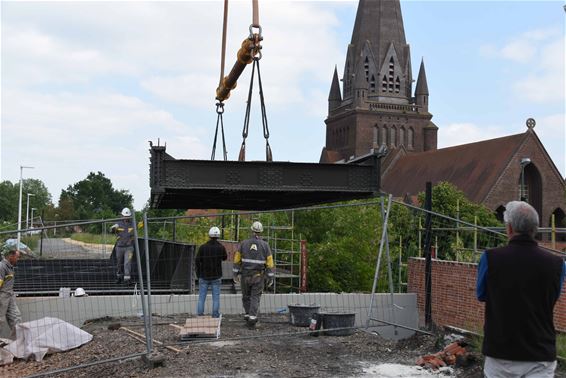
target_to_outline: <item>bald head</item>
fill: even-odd
[[[508,229],[508,235],[509,233],[509,226],[511,229],[511,236],[521,234],[530,236],[534,238],[538,230],[539,216],[534,208],[526,202],[520,201],[511,201],[506,205],[506,209],[504,213],[504,221]]]

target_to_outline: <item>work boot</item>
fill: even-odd
[[[247,320],[247,325],[249,329],[255,329],[256,327],[257,321],[257,317],[255,316],[249,316],[249,318]]]
[[[244,320],[247,322],[248,321],[250,317],[249,314],[244,314]]]

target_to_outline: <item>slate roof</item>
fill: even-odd
[[[433,185],[442,181],[450,182],[462,190],[471,201],[478,203],[483,202],[513,156],[526,138],[528,133],[513,135],[430,151],[410,154],[401,157],[387,168],[382,177],[382,190],[395,196],[402,197],[408,194],[413,195],[425,190],[426,181],[431,181]]]

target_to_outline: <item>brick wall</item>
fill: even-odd
[[[480,331],[483,325],[484,315],[484,305],[476,299],[475,293],[477,270],[477,264],[467,263],[461,263],[449,261],[432,260],[432,321],[439,326],[449,325],[475,331]],[[408,293],[417,293],[417,307],[419,311],[420,324],[424,324],[424,309],[425,305],[424,284],[424,276],[425,262],[424,258],[410,258],[408,268]],[[566,333],[566,285],[564,285],[561,297],[555,307],[554,319],[556,329]]]

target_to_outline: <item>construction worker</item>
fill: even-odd
[[[12,337],[15,336],[15,326],[21,322],[21,314],[16,303],[16,298],[14,292],[14,288],[15,266],[19,258],[20,253],[16,245],[12,245],[5,247],[2,261],[0,261],[0,329],[3,329],[3,324],[7,323],[12,333]]]
[[[115,247],[116,252],[117,274],[116,283],[122,283],[129,284],[131,279],[131,267],[134,251],[134,229],[130,218],[132,214],[129,208],[125,207],[121,213],[124,218],[119,221],[111,227],[111,231],[117,234],[118,238]]]
[[[210,239],[204,244],[199,247],[195,262],[196,268],[196,273],[199,280],[199,298],[197,308],[197,315],[200,316],[204,315],[204,306],[209,286],[211,287],[213,304],[212,311],[212,317],[216,318],[220,317],[220,294],[222,275],[222,261],[227,260],[227,253],[225,248],[218,240],[220,236],[220,229],[217,227],[211,227],[208,234]]]
[[[260,300],[266,280],[268,288],[272,286],[274,281],[274,265],[272,253],[267,242],[261,239],[260,235],[263,231],[263,225],[258,221],[254,221],[251,227],[253,234],[251,238],[243,241],[235,253],[233,270],[235,283],[241,282],[242,300],[245,313],[244,317],[249,327],[254,328],[257,322],[257,317],[260,304]]]

